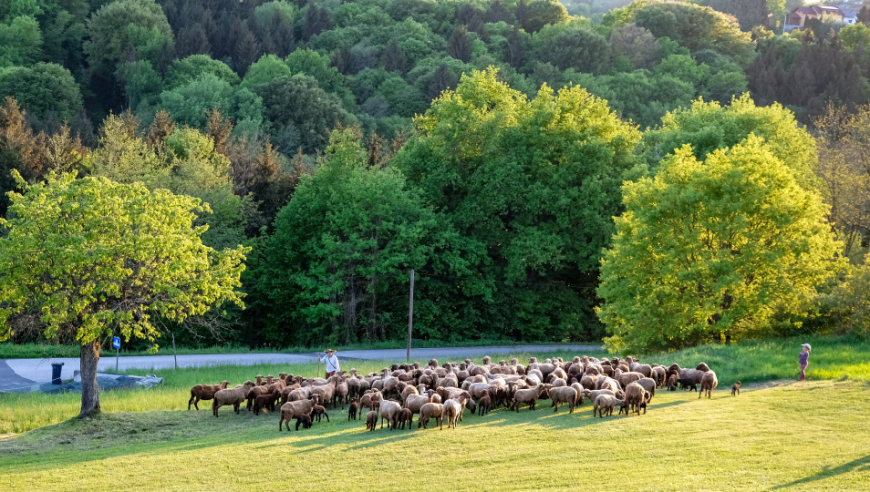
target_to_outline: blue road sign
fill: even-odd
[[[113,338],[113,348],[119,349],[121,344],[120,337],[116,336],[114,337]]]

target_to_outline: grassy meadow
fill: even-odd
[[[57,489],[61,476],[64,490],[191,490],[245,490],[277,484],[314,490],[329,488],[357,490],[366,480],[379,490],[420,490],[447,487],[438,475],[442,470],[457,478],[448,487],[460,490],[543,490],[597,487],[604,482],[635,490],[767,490],[785,488],[800,490],[867,490],[870,486],[870,431],[863,417],[870,394],[870,345],[831,338],[808,339],[814,346],[806,382],[795,382],[799,344],[792,340],[775,340],[728,346],[709,346],[643,358],[647,362],[694,364],[703,360],[717,372],[721,385],[712,400],[698,400],[698,393],[658,391],[646,415],[594,418],[588,401],[571,416],[564,405],[555,415],[545,399],[535,411],[509,412],[503,408],[483,417],[468,414],[456,430],[423,429],[365,432],[364,421],[347,422],[346,410],[330,409],[331,421],[297,433],[278,432],[278,414],[255,416],[243,410],[240,416],[225,407],[217,420],[211,415],[210,402],[202,402],[200,411],[186,409],[191,385],[227,379],[232,385],[262,374],[294,373],[313,377],[318,365],[219,367],[157,371],[166,384],[150,390],[108,391],[100,394],[104,415],[86,421],[73,418],[78,412],[79,394],[0,395],[0,490]],[[344,361],[342,367],[374,372],[390,361]],[[744,381],[744,392],[732,398],[728,390],[735,379]],[[529,354],[516,354],[526,361]]]

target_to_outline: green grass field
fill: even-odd
[[[800,490],[870,490],[870,428],[866,424],[866,402],[870,400],[870,346],[836,339],[811,339],[814,348],[807,382],[795,383],[797,350],[793,339],[756,342],[727,347],[711,346],[644,359],[662,363],[674,361],[686,366],[705,360],[719,375],[720,387],[712,400],[698,400],[697,393],[658,391],[646,415],[593,419],[589,402],[569,416],[567,406],[554,415],[547,400],[539,402],[538,410],[515,413],[500,409],[484,417],[468,414],[457,430],[365,431],[363,421],[348,422],[345,410],[330,410],[331,421],[297,433],[278,432],[276,413],[256,417],[243,410],[241,416],[224,407],[216,420],[207,401],[199,412],[185,410],[191,385],[228,379],[232,384],[263,374],[289,372],[313,377],[317,365],[220,367],[159,372],[166,380],[162,388],[102,393],[103,416],[88,420],[76,420],[80,395],[0,395],[0,490],[115,490],[245,490],[272,485],[309,490],[374,488],[378,490],[575,490],[594,486],[635,490],[765,490],[785,488]],[[740,397],[732,398],[727,390],[733,380],[754,381],[785,380],[747,385]],[[344,363],[366,373],[381,368],[385,362]]]

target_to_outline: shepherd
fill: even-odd
[[[339,363],[337,356],[335,356],[336,351],[331,349],[327,349],[324,354],[319,354],[323,356],[319,358],[319,361],[326,364],[326,374],[325,376],[327,379],[338,372],[340,370]]]
[[[809,343],[803,343],[802,346],[802,352],[800,353],[799,360],[801,369],[799,381],[805,381],[805,371],[808,364],[808,359],[810,354],[811,346]]]

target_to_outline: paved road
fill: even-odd
[[[0,390],[51,381],[51,362],[63,362],[62,379],[72,379],[74,370],[79,370],[79,358],[52,358],[50,359],[14,359],[0,360]],[[505,346],[411,349],[411,360],[425,362],[432,358],[458,360],[474,356],[525,353],[537,353],[564,350],[580,353],[602,349],[600,345],[519,345],[515,346]],[[315,362],[315,354],[242,353],[238,354],[193,355],[178,355],[178,367],[193,367],[223,365],[291,364]],[[120,370],[135,369],[147,373],[151,370],[174,368],[174,360],[172,355],[157,355],[155,356],[127,356],[119,358],[118,365]],[[354,359],[394,361],[404,360],[406,352],[404,349],[385,349],[381,350],[354,350],[339,352],[338,357],[350,363]],[[116,363],[115,357],[105,356],[99,361],[99,370],[114,368]]]

